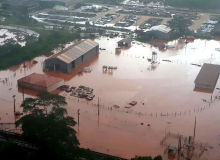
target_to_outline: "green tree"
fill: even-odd
[[[144,157],[139,156],[135,156],[135,158],[130,159],[133,160],[163,160],[161,156],[156,156],[154,159],[150,156]]]
[[[21,136],[24,140],[37,146],[39,146],[39,149],[35,158],[42,158],[42,155],[46,159],[61,159],[65,160],[72,159],[79,156],[77,153],[79,149],[79,142],[76,136],[76,132],[73,128],[76,123],[73,118],[67,115],[67,111],[64,107],[66,104],[65,97],[58,95],[53,95],[49,93],[40,93],[37,98],[26,98],[21,105],[23,111],[26,115],[24,116],[16,122],[16,125],[21,127],[23,132]]]

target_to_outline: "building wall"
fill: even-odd
[[[18,87],[23,87],[29,89],[38,91],[47,92],[47,88],[35,85],[20,81],[16,82],[18,83]]]
[[[71,64],[68,64],[62,61],[55,57],[56,58],[46,59],[45,62],[45,68],[48,68],[50,70],[58,70],[64,72],[68,72],[71,67],[72,67]],[[56,64],[59,64],[60,68],[60,69],[55,68]]]
[[[214,89],[215,86],[209,85],[207,85],[195,83],[195,87],[199,88],[208,89]]]
[[[165,33],[160,31],[153,31],[153,32],[157,38],[162,39],[168,39],[169,37],[169,33]]]
[[[63,80],[59,82],[58,83],[51,86],[47,88],[47,92],[51,92],[55,90],[59,87],[63,85],[64,85],[64,80]]]

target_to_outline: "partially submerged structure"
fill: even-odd
[[[146,30],[147,34],[150,34],[156,38],[161,39],[168,39],[170,37],[171,33],[171,28],[168,27],[164,25],[159,25],[151,27],[149,30]]]
[[[210,64],[204,63],[200,71],[195,80],[195,87],[206,89],[214,89],[218,80],[220,72],[220,65]]]
[[[60,78],[56,78],[48,75],[42,74],[34,73],[27,76],[17,80],[18,86],[19,87],[21,87],[38,91],[49,92],[51,92],[55,90],[59,87],[63,85],[64,85],[64,80]]]
[[[59,53],[52,56],[45,60],[45,68],[52,70],[56,70],[68,73],[74,68],[83,62],[87,60],[94,55],[99,52],[99,44],[91,40],[87,39],[79,42],[72,46],[64,50]]]
[[[131,41],[132,43],[133,39],[123,39],[117,42],[118,44],[118,46],[127,46],[125,47],[131,46]]]

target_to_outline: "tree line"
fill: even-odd
[[[6,45],[0,46],[0,69],[5,69],[14,65],[17,65],[27,60],[31,60],[33,58],[37,56],[43,55],[51,53],[51,51],[63,44],[65,44],[78,38],[79,38],[79,34],[75,33],[70,33],[55,31],[50,31],[38,30],[36,31],[40,33],[40,35],[37,41],[35,37],[31,36],[26,37],[26,45],[22,47],[18,44],[17,44],[12,40],[7,41]]]
[[[172,6],[182,7],[194,9],[219,9],[220,5],[220,1],[218,0],[165,0],[165,3]]]

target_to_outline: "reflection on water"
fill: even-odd
[[[63,78],[66,84],[76,87],[80,85],[87,86],[94,89],[95,97],[93,101],[87,101],[70,96],[69,93],[56,92],[66,97],[68,103],[67,107],[69,115],[76,118],[77,109],[80,109],[80,123],[79,128],[74,128],[79,132],[78,137],[82,147],[88,147],[93,150],[114,155],[130,158],[136,155],[151,156],[161,155],[167,157],[163,152],[165,148],[159,145],[160,140],[163,138],[167,124],[166,122],[171,122],[169,130],[174,133],[179,133],[186,136],[193,135],[194,118],[197,117],[196,140],[207,143],[214,148],[203,154],[202,158],[213,159],[217,159],[220,155],[218,151],[220,141],[218,132],[220,124],[216,122],[220,121],[219,110],[219,99],[209,105],[210,95],[219,95],[217,90],[211,93],[198,92],[194,91],[194,81],[201,67],[191,65],[191,63],[199,64],[208,63],[213,63],[218,64],[220,61],[220,52],[214,48],[219,48],[219,42],[214,40],[196,40],[187,44],[182,40],[177,40],[170,42],[163,42],[171,46],[166,50],[160,50],[154,47],[155,43],[149,44],[134,43],[130,48],[123,48],[119,54],[115,52],[119,38],[108,39],[103,37],[99,40],[94,40],[99,43],[101,48],[107,48],[72,70],[71,74],[65,74],[55,71],[44,72],[51,76]],[[26,68],[22,64],[0,72],[0,100],[1,104],[0,113],[1,123],[8,122],[14,122],[12,96],[16,94],[16,110],[23,110],[18,107],[22,101],[23,97],[21,88],[17,88],[17,79],[35,72],[42,73],[42,64],[46,57],[43,56],[33,59],[39,62],[33,65],[32,61],[25,62]],[[159,54],[157,59],[160,63],[155,70],[150,71],[146,69],[151,65],[148,59],[152,57],[153,50]],[[36,92],[24,89],[24,97],[34,97]],[[94,70],[90,73],[84,73],[78,76],[78,72],[83,70],[84,67],[90,67]],[[112,72],[103,70],[104,65],[109,66],[115,66],[118,68]],[[129,109],[124,107],[131,101],[137,101],[137,105]],[[100,98],[100,110],[99,125],[98,122],[97,109],[98,97]],[[176,141],[170,141],[171,145],[176,145]],[[113,105],[119,105],[119,109],[114,108]],[[170,60],[170,62],[163,61],[163,59]],[[150,124],[150,129],[146,124]],[[204,103],[203,99],[207,100]],[[219,86],[220,82],[216,84]]]

